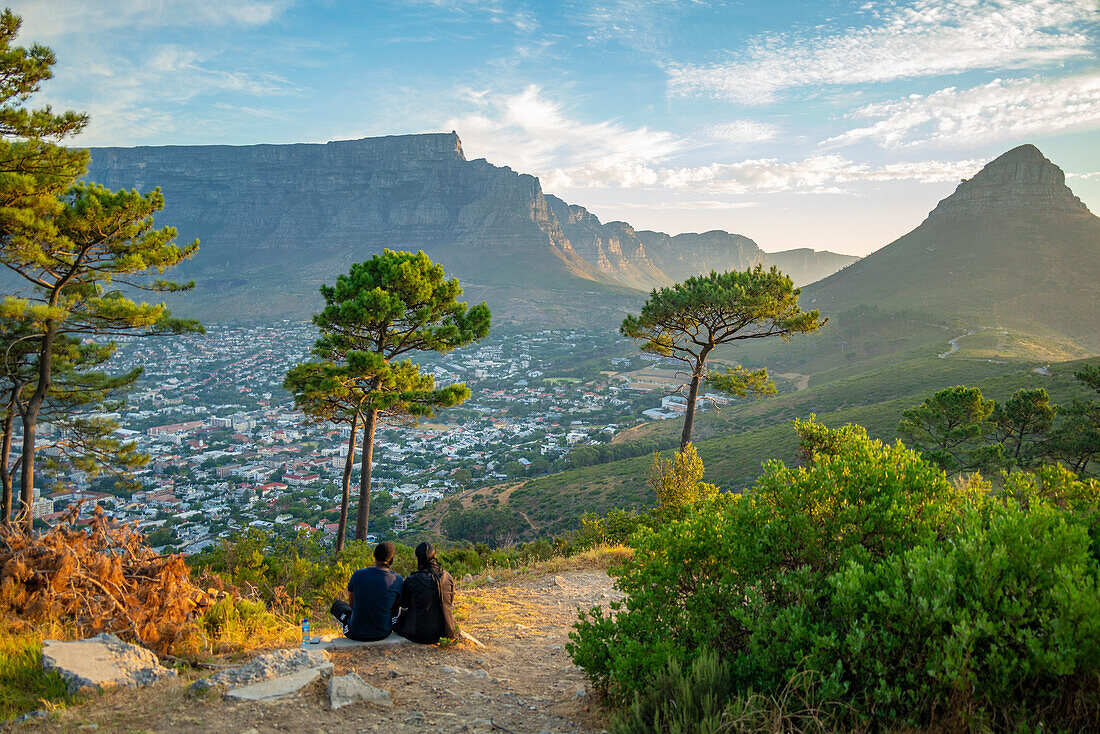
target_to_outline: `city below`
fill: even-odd
[[[251,527],[287,534],[313,531],[330,540],[337,534],[341,485],[350,426],[312,421],[294,408],[292,396],[281,385],[288,369],[307,358],[317,330],[309,323],[287,322],[273,325],[212,325],[204,335],[123,342],[111,366],[121,371],[142,365],[144,376],[118,412],[102,415],[119,423],[118,434],[151,457],[129,484],[110,474],[93,477],[81,471],[66,472],[35,493],[35,518],[53,525],[78,503],[85,519],[99,506],[110,518],[138,524],[156,547],[191,554]],[[528,334],[499,335],[450,355],[425,355],[421,368],[433,375],[438,386],[464,381],[473,393],[469,401],[420,424],[381,421],[375,442],[370,538],[393,537],[417,527],[418,514],[450,493],[555,471],[574,447],[611,442],[616,433],[641,421],[682,416],[685,400],[675,392],[682,380],[673,363],[637,351],[632,343],[609,333],[596,335],[568,330],[546,330]],[[58,452],[49,445],[62,437],[45,426],[44,455]],[[358,458],[352,480],[352,526],[359,478]]]

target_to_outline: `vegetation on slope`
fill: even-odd
[[[1017,475],[999,492],[976,476],[957,485],[912,450],[871,440],[858,425],[832,430],[813,422],[798,424],[806,466],[794,469],[772,461],[755,485],[740,495],[721,495],[686,508],[681,518],[640,527],[630,539],[635,555],[615,571],[626,600],[582,614],[568,650],[611,704],[616,732],[699,732],[773,730],[877,731],[909,728],[947,730],[1091,729],[1100,724],[1100,596],[1100,556],[1094,541],[1100,529],[1100,482],[1079,480],[1060,466]]]

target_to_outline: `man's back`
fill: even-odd
[[[389,569],[376,566],[354,571],[348,584],[348,589],[352,597],[352,613],[346,636],[352,639],[361,640],[376,640],[386,638],[392,632],[392,618],[396,613],[403,583],[401,577]]]

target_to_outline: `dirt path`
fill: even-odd
[[[957,342],[961,339],[974,334],[975,332],[969,330],[964,334],[949,340],[950,349],[943,353],[938,354],[939,358],[943,359],[957,352],[960,348]]]
[[[794,385],[796,392],[804,390],[808,388],[810,379],[810,375],[806,375],[790,372],[788,373],[779,373],[778,376],[792,381]]]
[[[58,711],[53,716],[14,727],[16,731],[105,732],[204,732],[262,734],[273,732],[306,732],[314,734],[445,732],[596,734],[606,728],[586,688],[585,679],[563,650],[578,608],[604,604],[619,596],[604,571],[586,570],[532,578],[517,578],[507,583],[460,592],[459,614],[463,627],[487,646],[483,649],[466,642],[450,648],[427,646],[370,647],[331,653],[337,676],[355,671],[367,682],[390,691],[396,706],[387,710],[357,704],[332,712],[321,681],[288,699],[267,704],[230,701],[217,696],[193,697],[186,692],[190,679],[164,683],[146,690],[108,692],[84,704]]]

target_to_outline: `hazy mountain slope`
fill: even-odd
[[[617,283],[646,290],[667,285],[710,271],[743,270],[756,264],[775,265],[793,278],[798,286],[821,279],[860,258],[853,256],[806,248],[766,254],[751,238],[721,230],[674,235],[648,230],[637,231],[626,222],[614,221],[603,223],[583,206],[567,203],[554,195],[545,195],[546,199],[559,221],[562,231],[579,254],[598,268],[605,278]]]
[[[1068,339],[1091,351],[1100,351],[1100,299],[1096,296],[1100,273],[1100,222],[1066,186],[1064,173],[1029,144],[1004,153],[942,201],[914,231],[803,291],[803,303],[833,314],[861,303],[886,309],[917,311],[970,328],[989,327]]]

